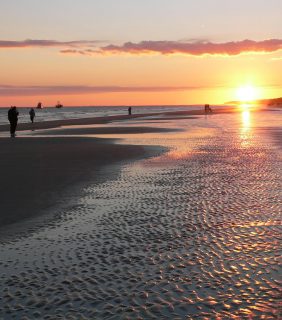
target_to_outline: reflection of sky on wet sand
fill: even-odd
[[[279,113],[263,112],[255,112],[253,107],[242,105],[237,113],[199,116],[198,118],[182,119],[180,115],[174,119],[164,116],[156,120],[149,117],[145,117],[141,119],[134,119],[123,121],[115,121],[111,123],[99,125],[71,126],[32,132],[32,136],[45,136],[44,132],[48,132],[48,137],[64,136],[69,137],[95,137],[107,139],[113,139],[120,144],[132,144],[158,146],[163,146],[169,148],[169,152],[162,156],[162,159],[166,158],[167,161],[188,157],[196,153],[203,152],[197,146],[197,150],[193,147],[195,140],[198,146],[201,141],[205,143],[208,136],[212,137],[216,134],[221,134],[223,135],[231,130],[238,131],[238,138],[242,148],[249,148],[252,142],[252,138],[258,128],[279,127]],[[137,132],[131,133],[99,134],[94,132],[96,128],[130,128],[134,130],[135,127]],[[138,133],[138,127],[151,128],[170,129],[170,132]],[[92,127],[93,133],[90,132]]]
[[[118,139],[117,143],[126,144],[132,144],[156,146],[159,145],[170,149],[167,153],[156,158],[150,160],[150,162],[156,162],[160,165],[162,163],[167,163],[174,160],[184,159],[192,155],[196,152],[199,153],[199,150],[194,150],[193,146],[196,140],[197,145],[206,138],[215,134],[217,130],[216,128],[209,128],[199,127],[196,123],[192,124],[188,123],[192,120],[180,120],[174,121],[160,121],[153,123],[154,128],[162,128],[180,130],[174,132],[160,133],[156,132],[152,133],[132,134],[109,134],[93,135],[102,138]],[[152,127],[152,123],[149,121],[142,123],[142,126]],[[132,127],[140,125],[137,120],[135,123],[128,124]]]
[[[207,116],[201,116],[195,119],[179,119],[171,120],[167,119],[161,120],[142,119],[142,121],[135,119],[128,122],[116,122],[108,124],[108,126],[135,127],[139,126],[172,129],[180,129],[182,131],[165,133],[144,133],[140,134],[136,133],[132,134],[100,134],[98,135],[92,134],[96,137],[118,139],[118,143],[128,144],[132,143],[142,145],[162,145],[171,149],[165,156],[169,159],[179,159],[190,155],[194,152],[203,152],[192,148],[196,139],[198,145],[201,140],[204,144],[207,137],[211,137],[219,133],[223,134],[231,130],[238,131],[238,135],[242,148],[248,148],[252,142],[252,138],[257,129],[273,127],[279,128],[280,124],[279,119],[279,114],[254,112],[255,109],[248,106],[241,109],[241,111],[233,114],[222,114]]]

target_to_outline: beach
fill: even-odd
[[[0,220],[0,275],[2,290],[0,297],[0,318],[9,319],[204,319],[258,318],[277,319],[281,316],[281,285],[279,261],[281,257],[281,128],[279,124],[280,111],[245,111],[237,112],[233,109],[223,109],[206,116],[202,110],[158,113],[47,121],[33,124],[19,124],[17,138],[8,138],[8,125],[0,126],[1,215]]]
[[[3,212],[0,218],[0,226],[19,222],[33,216],[40,216],[53,204],[60,201],[61,193],[78,187],[80,182],[93,181],[97,172],[103,166],[148,156],[155,152],[147,146],[121,145],[114,144],[115,139],[102,139],[97,137],[104,135],[117,134],[115,135],[154,133],[167,132],[177,130],[150,126],[104,126],[108,124],[149,117],[152,124],[154,120],[161,120],[164,116],[166,120],[187,119],[204,114],[202,109],[170,112],[128,115],[120,115],[90,118],[57,120],[31,123],[19,123],[17,129],[18,138],[13,140],[7,138],[10,125],[0,125],[0,132],[6,134],[1,141],[0,175],[2,179],[0,189]],[[221,110],[218,112],[233,112],[230,108],[225,111]],[[54,134],[56,139],[47,137]],[[94,138],[88,135],[99,135]],[[29,136],[25,133],[32,134]]]
[[[13,140],[12,142],[10,138],[1,140],[1,153],[0,168],[1,184],[0,188],[1,200],[1,212],[0,222],[1,228],[7,224],[14,223],[33,216],[37,216],[51,206],[60,201],[61,194],[70,189],[79,188],[78,184],[82,181],[87,181],[94,180],[95,176],[99,176],[99,169],[103,166],[146,156],[150,151],[140,146],[130,146],[111,144],[100,139],[60,138],[55,139],[49,138],[22,138]]]

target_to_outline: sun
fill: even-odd
[[[257,88],[251,85],[246,85],[248,86],[243,86],[237,89],[237,97],[239,101],[244,102],[250,102],[258,99],[259,94]]]

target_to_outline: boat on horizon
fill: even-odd
[[[43,107],[41,102],[40,101],[37,105],[36,109],[42,109]]]
[[[62,108],[64,106],[59,102],[58,102],[55,107],[56,108]]]

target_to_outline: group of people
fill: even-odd
[[[8,119],[10,123],[10,131],[11,137],[15,137],[16,136],[15,134],[17,126],[19,113],[16,107],[17,106],[11,106],[8,112]],[[29,112],[30,119],[32,123],[34,123],[35,113],[35,111],[32,107]],[[128,109],[128,115],[131,115],[132,113],[132,109],[130,106]],[[40,102],[40,106],[41,108],[41,104]]]
[[[16,107],[17,106],[11,106],[8,112],[8,119],[10,123],[10,131],[11,137],[15,137],[15,134],[17,126],[19,113]],[[34,109],[32,107],[29,112],[31,122],[34,123],[35,113]]]

